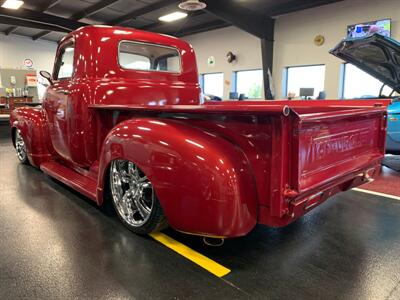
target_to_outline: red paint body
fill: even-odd
[[[361,184],[378,172],[384,152],[386,125],[386,107],[389,102],[384,100],[340,101],[249,101],[237,102],[229,101],[201,104],[195,55],[190,45],[176,38],[124,28],[91,26],[70,33],[60,44],[75,43],[74,73],[71,79],[55,81],[48,89],[43,109],[19,108],[11,114],[11,127],[20,129],[26,143],[30,162],[52,176],[71,186],[101,205],[104,199],[110,162],[114,159],[128,159],[138,165],[151,180],[170,225],[180,231],[212,236],[234,237],[246,234],[258,223],[274,226],[285,226],[321,203],[333,194]],[[118,63],[118,45],[123,39],[163,45],[176,48],[181,56],[182,73],[177,74],[155,71],[123,70]]]

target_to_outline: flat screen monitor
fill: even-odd
[[[300,88],[300,97],[310,97],[314,95],[314,88]]]
[[[385,36],[390,37],[391,33],[391,19],[383,19],[381,20],[373,21],[362,23],[355,24],[347,26],[347,37],[354,38],[360,38],[377,33],[378,33]]]
[[[239,96],[237,92],[230,92],[229,95],[229,99],[233,99],[236,100],[240,97]]]

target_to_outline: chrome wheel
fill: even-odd
[[[20,133],[20,130],[18,129],[16,130],[15,141],[15,145],[17,156],[20,161],[24,163],[27,161],[27,156],[25,143]]]
[[[155,192],[151,183],[145,174],[132,162],[125,160],[114,160],[111,165],[110,176],[110,186],[113,204],[122,220],[132,227],[140,227],[146,224],[150,217],[156,200]]]

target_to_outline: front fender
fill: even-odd
[[[113,128],[104,141],[99,165],[98,200],[101,205],[105,181],[111,161],[115,159],[126,159],[135,163],[146,174],[153,184],[159,200],[170,225],[176,229],[185,232],[205,235],[229,237],[245,235],[255,226],[257,219],[257,198],[254,178],[247,159],[241,150],[236,146],[223,138],[196,127],[192,127],[182,122],[168,119],[150,119],[144,118],[124,121]]]
[[[13,110],[10,115],[10,124],[13,138],[14,140],[14,130],[19,129],[26,145],[29,162],[34,166],[39,167],[41,163],[46,161],[51,157],[47,147],[46,138],[48,135],[45,120],[41,109],[26,107],[22,107]],[[15,142],[13,139],[13,141],[15,147]]]

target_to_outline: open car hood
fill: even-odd
[[[400,93],[400,43],[393,39],[377,34],[376,34],[362,38],[347,38],[340,42],[330,53],[356,66],[379,80],[396,91]]]

